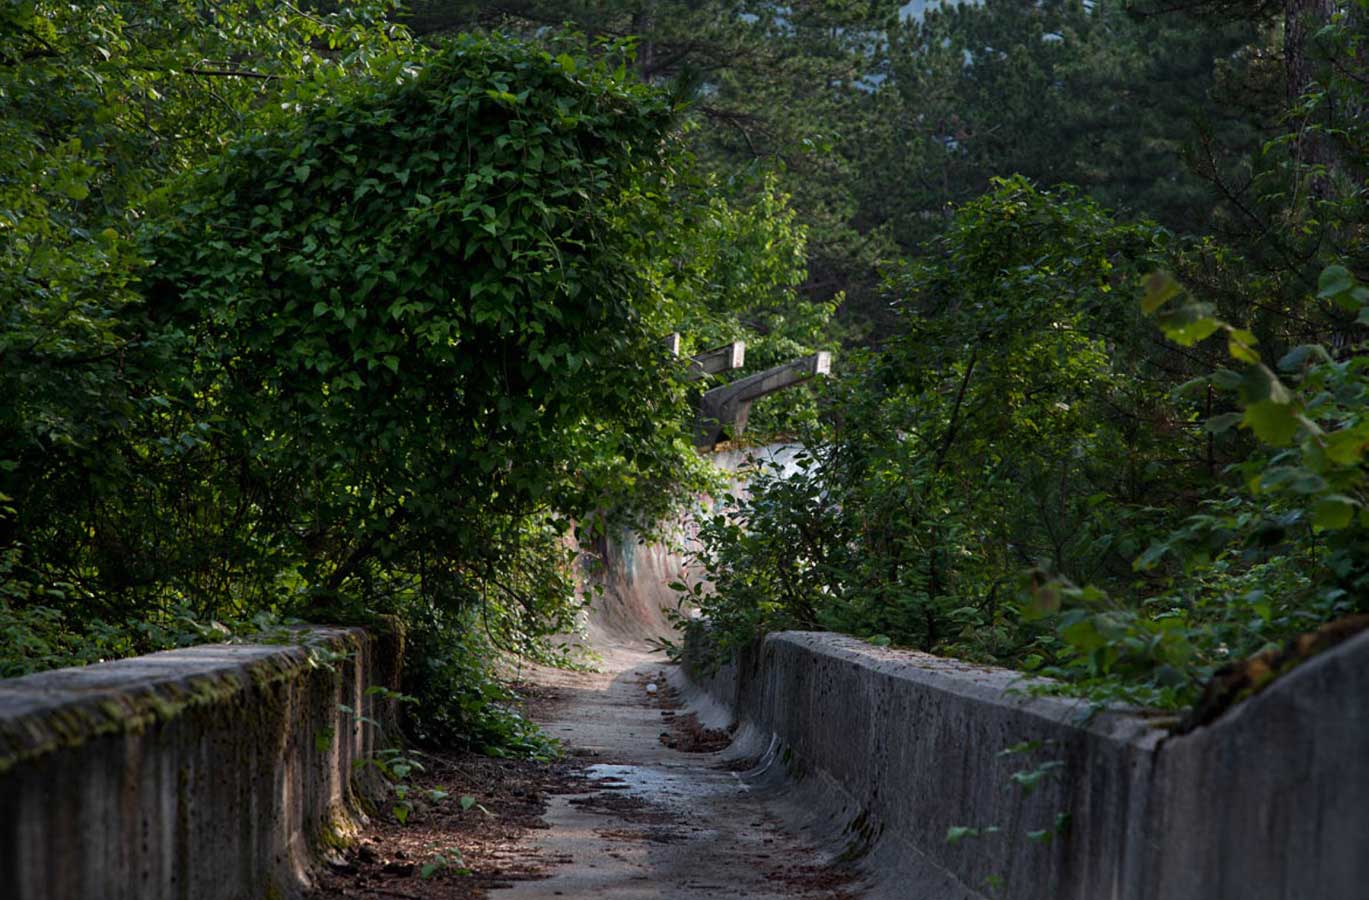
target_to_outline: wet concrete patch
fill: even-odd
[[[751,900],[847,900],[859,896],[850,869],[834,863],[841,848],[815,848],[786,825],[791,813],[751,787],[714,749],[672,747],[660,739],[663,720],[672,735],[704,734],[720,749],[732,741],[726,730],[707,729],[692,716],[678,713],[680,701],[661,666],[644,654],[619,653],[610,663],[621,667],[619,674],[579,679],[546,726],[570,745],[599,754],[586,770],[585,793],[551,798],[545,818],[548,828],[538,834],[530,847],[545,860],[568,860],[549,867],[546,879],[518,883],[491,895],[499,900],[537,900],[578,897],[617,900],[689,900],[739,898]],[[671,728],[671,720],[683,720],[683,731]]]

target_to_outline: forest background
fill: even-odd
[[[1222,665],[1369,606],[1363,455],[1369,443],[1364,374],[1366,3],[1302,0],[921,3],[831,2],[360,3],[166,0],[78,4],[3,0],[0,28],[0,675],[75,664],[303,621],[401,622],[409,633],[413,736],[503,752],[545,751],[486,664],[497,649],[554,659],[543,637],[571,627],[580,605],[568,534],[651,527],[711,481],[690,445],[690,386],[658,337],[680,330],[693,350],[745,338],[752,371],[819,348],[841,350],[831,384],[757,409],[751,434],[802,443],[798,475],[762,475],[707,522],[701,559],[718,591],[698,598],[724,650],[773,628],[815,627],[1042,672],[1089,696],[1184,709]]]

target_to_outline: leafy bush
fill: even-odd
[[[397,612],[413,633],[421,734],[435,740],[542,753],[546,745],[512,714],[489,672],[490,648],[538,654],[543,635],[570,627],[578,605],[566,539],[573,521],[590,530],[625,521],[653,522],[701,480],[690,446],[683,365],[664,351],[659,337],[694,321],[728,324],[718,284],[749,284],[756,305],[790,289],[801,233],[784,226],[771,238],[733,247],[725,238],[784,205],[777,196],[750,215],[714,201],[689,160],[670,147],[674,99],[630,76],[622,47],[590,56],[498,39],[462,38],[430,51],[356,9],[299,22],[293,6],[220,5],[212,29],[188,28],[181,4],[130,5],[105,24],[77,12],[20,4],[17,38],[6,32],[5,98],[24,114],[4,120],[19,146],[0,159],[6,227],[20,227],[3,249],[0,384],[0,552],[6,572],[0,606],[8,673],[176,646],[260,615],[355,623]],[[118,56],[108,76],[146,65],[168,78],[226,79],[223,111],[190,90],[135,113],[198,134],[177,156],[159,144],[115,144],[122,106],[82,119],[86,54]],[[231,74],[205,72],[211,52],[236,59]],[[154,89],[132,75],[117,85],[145,99]],[[66,128],[81,131],[77,143],[48,142]],[[36,86],[47,78],[56,102],[49,110]],[[140,153],[137,179],[119,180]]]
[[[146,387],[161,378],[165,345],[143,324],[138,280],[146,266],[136,236],[167,177],[204,163],[239,131],[282,114],[282,101],[303,102],[391,64],[408,43],[382,21],[391,4],[378,0],[312,16],[287,3],[267,4],[238,0],[215,4],[211,13],[177,0],[77,4],[19,0],[0,4],[0,494],[8,495],[14,509],[0,516],[0,547],[12,549],[15,568],[33,583],[61,582],[69,601],[99,606],[102,589],[80,561],[118,567],[125,554],[115,525],[100,510],[111,503],[154,521],[163,511],[142,504],[160,476],[155,434],[141,429],[161,398]]]
[[[808,434],[795,469],[761,472],[705,524],[703,560],[718,592],[698,598],[723,650],[775,628],[823,628],[1054,675],[1057,690],[1174,709],[1191,703],[1219,667],[1338,617],[1366,610],[1369,569],[1364,454],[1369,451],[1368,392],[1363,358],[1318,343],[1295,346],[1269,365],[1254,332],[1231,324],[1165,274],[1137,278],[1167,250],[1182,260],[1186,251],[1150,229],[1114,225],[1090,204],[1040,193],[1018,180],[960,211],[935,257],[897,279],[905,328],[887,351],[871,358],[856,379],[831,391],[831,423]],[[1316,300],[1369,322],[1369,291],[1341,264],[1321,271]],[[1190,351],[1219,339],[1232,365],[1206,372],[1206,358]],[[1155,316],[1177,351],[1153,337],[1144,315]]]
[[[662,487],[681,480],[682,394],[658,341],[677,310],[656,305],[619,232],[638,217],[617,209],[626,191],[656,160],[671,113],[662,95],[618,78],[606,65],[530,50],[522,45],[471,38],[455,41],[398,84],[311,109],[296,126],[247,139],[187,188],[191,199],[146,244],[157,265],[147,291],[153,327],[182,339],[185,367],[168,386],[170,438],[193,444],[182,464],[204,467],[204,482],[225,499],[250,494],[255,528],[226,535],[228,560],[277,573],[295,568],[318,604],[354,585],[353,597],[377,598],[414,588],[441,600],[459,601],[488,573],[523,518],[545,508],[575,518],[602,507],[630,476]]]
[[[900,327],[883,352],[847,365],[848,376],[827,391],[830,425],[810,432],[794,473],[756,477],[742,510],[720,511],[704,529],[706,564],[719,592],[702,603],[712,618],[747,631],[789,625],[830,628],[927,647],[1010,660],[1026,656],[1038,629],[1022,622],[1016,611],[1015,573],[1039,560],[1080,576],[1125,578],[1140,536],[1120,545],[1113,524],[1126,519],[1141,533],[1162,523],[1155,492],[1164,471],[1158,460],[1173,448],[1156,440],[1154,425],[1169,426],[1186,415],[1141,378],[1152,365],[1128,283],[1160,257],[1164,236],[1153,227],[1116,225],[1092,203],[1067,193],[1051,196],[1016,178],[960,211],[933,253],[890,280]]]

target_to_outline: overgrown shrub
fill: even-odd
[[[667,140],[675,119],[672,97],[635,80],[612,50],[593,59],[497,39],[461,38],[432,52],[414,46],[332,81],[304,65],[279,75],[294,87],[262,95],[290,109],[238,118],[246,134],[218,133],[227,152],[165,163],[159,190],[142,185],[122,227],[95,242],[73,231],[92,259],[66,252],[50,231],[25,230],[27,257],[87,269],[60,283],[24,262],[25,248],[7,243],[3,278],[16,281],[3,332],[6,425],[0,443],[6,670],[15,672],[173,646],[205,623],[248,623],[257,615],[359,623],[392,612],[416,625],[416,673],[432,672],[426,732],[448,738],[466,724],[468,744],[533,746],[526,734],[499,730],[484,657],[491,644],[528,652],[540,635],[568,627],[578,602],[566,561],[570,521],[652,520],[695,481],[681,363],[665,354],[659,338],[698,312],[707,265],[682,278],[648,254],[673,252],[641,238],[674,222],[675,204],[696,188]],[[46,66],[45,44],[76,55],[102,37],[96,23],[31,17],[18,24],[36,31],[13,52]],[[49,221],[77,212],[95,168],[74,168],[51,188],[67,198]],[[370,60],[323,23],[304,35]],[[117,51],[147,53],[114,22],[103,34]],[[131,255],[114,282],[85,285],[118,253]],[[40,149],[24,166],[53,166],[61,159]],[[257,12],[223,8],[251,32]],[[33,107],[34,134],[59,125]],[[256,74],[273,84],[272,58]]]
[[[755,477],[740,516],[721,511],[705,529],[707,563],[719,591],[703,605],[720,622],[740,615],[749,629],[781,625],[830,628],[922,647],[1018,659],[1034,641],[1036,628],[1022,623],[1014,605],[1016,573],[1038,561],[1083,578],[1125,578],[1142,537],[1133,532],[1120,547],[1114,524],[1127,519],[1141,532],[1164,521],[1156,491],[1177,492],[1179,486],[1165,483],[1159,460],[1175,448],[1157,439],[1156,426],[1182,430],[1185,414],[1145,381],[1152,365],[1130,283],[1160,257],[1164,234],[1152,227],[1116,225],[1089,200],[1040,192],[1021,180],[1010,180],[959,212],[932,254],[892,278],[889,288],[901,326],[882,352],[846,364],[845,376],[826,393],[830,426],[809,433],[795,473]]]

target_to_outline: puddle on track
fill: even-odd
[[[664,668],[658,657],[622,652],[607,662],[615,672],[597,676],[581,675],[558,686],[566,699],[543,724],[576,752],[606,760],[589,767],[592,792],[552,798],[545,820],[548,826],[529,845],[550,864],[547,879],[523,882],[490,894],[498,900],[548,900],[552,898],[605,898],[609,900],[661,900],[715,898],[853,900],[860,895],[842,874],[827,864],[830,860],[786,830],[781,812],[720,764],[718,753],[685,753],[662,744],[669,717],[644,686]]]

